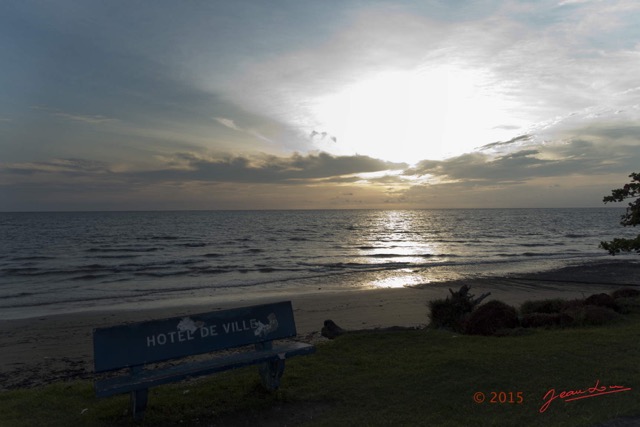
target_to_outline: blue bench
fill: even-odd
[[[282,302],[199,314],[190,316],[127,324],[113,327],[94,329],[93,334],[95,373],[106,373],[127,369],[119,375],[96,380],[95,389],[97,397],[105,397],[130,392],[132,413],[135,419],[142,419],[148,400],[148,389],[155,386],[250,365],[259,365],[259,372],[263,385],[270,391],[278,388],[287,358],[314,353],[314,345],[290,341],[278,343],[273,341],[297,336],[291,301]],[[157,368],[149,367],[150,364],[239,347],[253,345],[252,349],[221,355],[215,355],[202,361],[187,361],[174,366]]]

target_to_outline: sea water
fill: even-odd
[[[539,271],[575,264],[610,259],[609,255],[598,247],[599,241],[638,234],[618,225],[623,209],[597,208],[589,209],[379,210],[255,211],[233,211],[0,213],[0,320],[90,309],[103,309],[214,300],[224,295],[253,295],[262,292],[303,292],[345,289],[413,286],[472,276],[488,276]]]

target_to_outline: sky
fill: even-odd
[[[640,2],[633,0],[477,0],[473,1],[291,0],[180,1],[6,0],[0,4],[0,211],[271,209],[598,207],[611,189],[621,187],[640,164]]]

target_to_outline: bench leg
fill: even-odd
[[[145,410],[147,405],[148,397],[148,389],[133,390],[130,395],[131,397],[131,405],[133,417],[134,419],[139,420],[143,419]]]
[[[280,385],[280,380],[283,374],[285,366],[285,359],[276,359],[278,360],[263,363],[259,367],[259,373],[261,377],[262,383],[265,388],[272,391],[278,389]]]

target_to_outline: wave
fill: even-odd
[[[7,258],[11,261],[34,261],[53,260],[57,258],[50,256],[16,256],[18,257],[13,257]]]
[[[166,272],[148,271],[144,271],[134,272],[133,274],[136,276],[159,277],[182,276],[187,275],[190,273],[187,269],[186,271],[170,271]]]
[[[21,293],[0,296],[0,300],[17,298],[33,296],[36,293],[28,292],[19,292]]]
[[[128,259],[137,258],[141,255],[132,254],[122,255],[109,255],[101,254],[103,255],[98,255],[90,257],[88,258],[105,259]]]
[[[567,238],[579,238],[592,237],[592,235],[588,234],[566,233],[568,234],[564,234],[564,237]]]
[[[122,248],[114,247],[94,247],[92,248],[88,248],[85,252],[94,253],[99,253],[128,252],[153,252],[162,250],[165,248],[157,247],[120,247]]]
[[[101,274],[87,274],[89,275],[85,275],[74,277],[72,277],[68,280],[77,281],[82,281],[97,280],[109,277],[109,275],[105,274],[99,275]]]
[[[499,253],[494,256],[505,258],[510,258],[531,257],[549,257],[548,253],[524,252],[522,253]]]
[[[184,243],[184,244],[177,245],[183,247],[195,248],[208,246],[208,244],[206,243]]]
[[[216,253],[207,253],[200,256],[207,258],[219,258],[225,256],[224,254]]]
[[[380,253],[376,254],[360,255],[361,257],[370,258],[402,258],[415,256],[416,255],[408,254],[404,254],[384,253]]]

